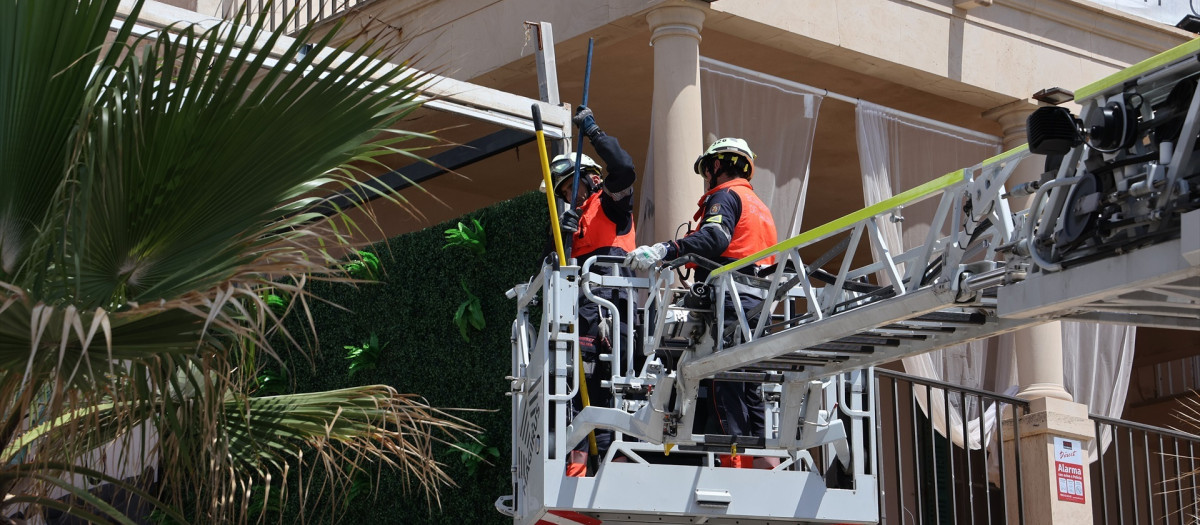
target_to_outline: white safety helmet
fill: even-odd
[[[555,157],[550,164],[551,177],[556,190],[560,188],[565,182],[573,179],[574,171],[574,163],[575,153],[567,153]],[[585,177],[589,172],[602,177],[602,169],[595,161],[585,154],[581,154],[581,178]],[[545,181],[543,180],[539,190],[544,193],[545,191]]]
[[[747,180],[753,177],[755,154],[751,151],[746,141],[740,138],[727,137],[716,140],[697,158],[694,164],[694,171],[702,176],[702,162],[711,157],[715,157],[742,174]]]

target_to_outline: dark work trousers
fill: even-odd
[[[695,429],[707,434],[765,437],[764,402],[759,384],[731,381],[703,380],[700,385],[701,397],[707,397],[700,402]],[[740,337],[735,339],[737,323],[737,314],[733,306],[731,297],[726,296],[724,316],[725,352],[734,343],[740,342]],[[761,299],[741,294],[739,298],[744,312],[748,312],[762,303]],[[753,330],[753,321],[749,320]]]
[[[600,328],[600,309],[596,304],[581,298],[579,309],[579,344],[585,371],[586,383],[591,406],[604,407],[611,407],[612,399],[611,392],[601,386],[601,381],[611,379],[611,366],[609,362],[599,360],[600,353],[611,353],[609,340],[601,337]],[[595,432],[598,454],[602,457],[606,454],[613,437],[613,431],[598,429]],[[573,399],[574,417],[583,407],[582,392]],[[574,448],[586,452],[590,446],[587,439]]]

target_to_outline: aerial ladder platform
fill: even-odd
[[[1041,107],[1028,119],[1029,144],[936,179],[723,267],[697,258],[673,261],[642,276],[621,270],[619,258],[548,262],[538,275],[508,292],[517,301],[511,376],[513,493],[495,504],[516,523],[877,523],[880,515],[872,367],[902,358],[1055,320],[1079,320],[1200,330],[1200,89],[1200,40],[1194,40],[1077,91],[1080,115],[1058,106]],[[698,434],[694,425],[707,380],[760,383],[765,401],[765,436]],[[599,357],[611,370],[601,385],[611,392],[612,404],[572,410],[572,400],[580,395],[578,312],[580,301],[596,302],[607,321],[611,351]],[[598,430],[614,431],[616,437],[589,477],[566,476],[567,453]],[[897,227],[923,234],[924,242],[906,251],[893,246],[886,231]],[[1020,185],[1007,184],[1018,164],[1044,162],[1041,179]],[[720,456],[741,454],[768,460],[758,469],[720,468]],[[687,263],[711,266],[706,282],[687,284],[676,270]],[[931,221],[905,221],[902,214],[924,206]],[[748,294],[763,301],[747,311],[739,299]],[[773,256],[776,263],[765,270],[754,270],[756,261]],[[1018,200],[1030,203],[1024,210],[1010,209]],[[613,289],[623,292],[625,300],[613,302]]]

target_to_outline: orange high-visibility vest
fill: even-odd
[[[608,247],[617,247],[623,249],[627,253],[631,252],[636,248],[635,229],[631,223],[629,231],[623,234],[617,234],[617,227],[604,212],[600,200],[601,192],[597,191],[590,196],[578,207],[579,219],[579,229],[573,240],[571,256],[578,257],[589,254],[597,250]]]
[[[737,224],[732,226],[732,240],[720,257],[737,260],[765,249],[777,243],[777,231],[770,211],[753,190],[749,180],[742,178],[737,178],[720,185],[705,193],[699,201],[699,210],[694,218],[699,221],[704,215],[708,198],[719,190],[728,189],[739,196],[741,203],[741,213]],[[775,257],[771,256],[755,262],[759,266],[769,266],[775,263]]]

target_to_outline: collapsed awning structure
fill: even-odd
[[[414,72],[424,81],[419,99],[425,108],[491,125],[500,129],[431,156],[424,162],[415,163],[378,176],[376,181],[369,183],[374,191],[356,193],[347,191],[332,199],[326,209],[331,215],[335,209],[343,209],[383,193],[397,191],[533,141],[535,136],[532,106],[539,107],[546,140],[570,141],[572,129],[570,108],[559,103],[557,82],[554,65],[553,38],[549,23],[530,24],[538,33],[537,64],[541,101],[427,72]],[[160,31],[179,31],[191,24],[205,29],[220,25],[226,26],[240,34],[250,32],[248,27],[236,27],[228,20],[208,16],[152,0],[147,0],[139,13],[133,36],[143,36]],[[267,53],[268,57],[263,63],[264,67],[277,67],[282,52],[295,44],[295,38],[282,36],[268,49],[265,41],[238,40],[256,53]],[[126,0],[121,3],[110,31],[115,32],[129,17],[136,3],[132,0]],[[387,71],[404,66],[386,63],[380,71]],[[336,52],[331,50],[319,50],[320,56]]]

